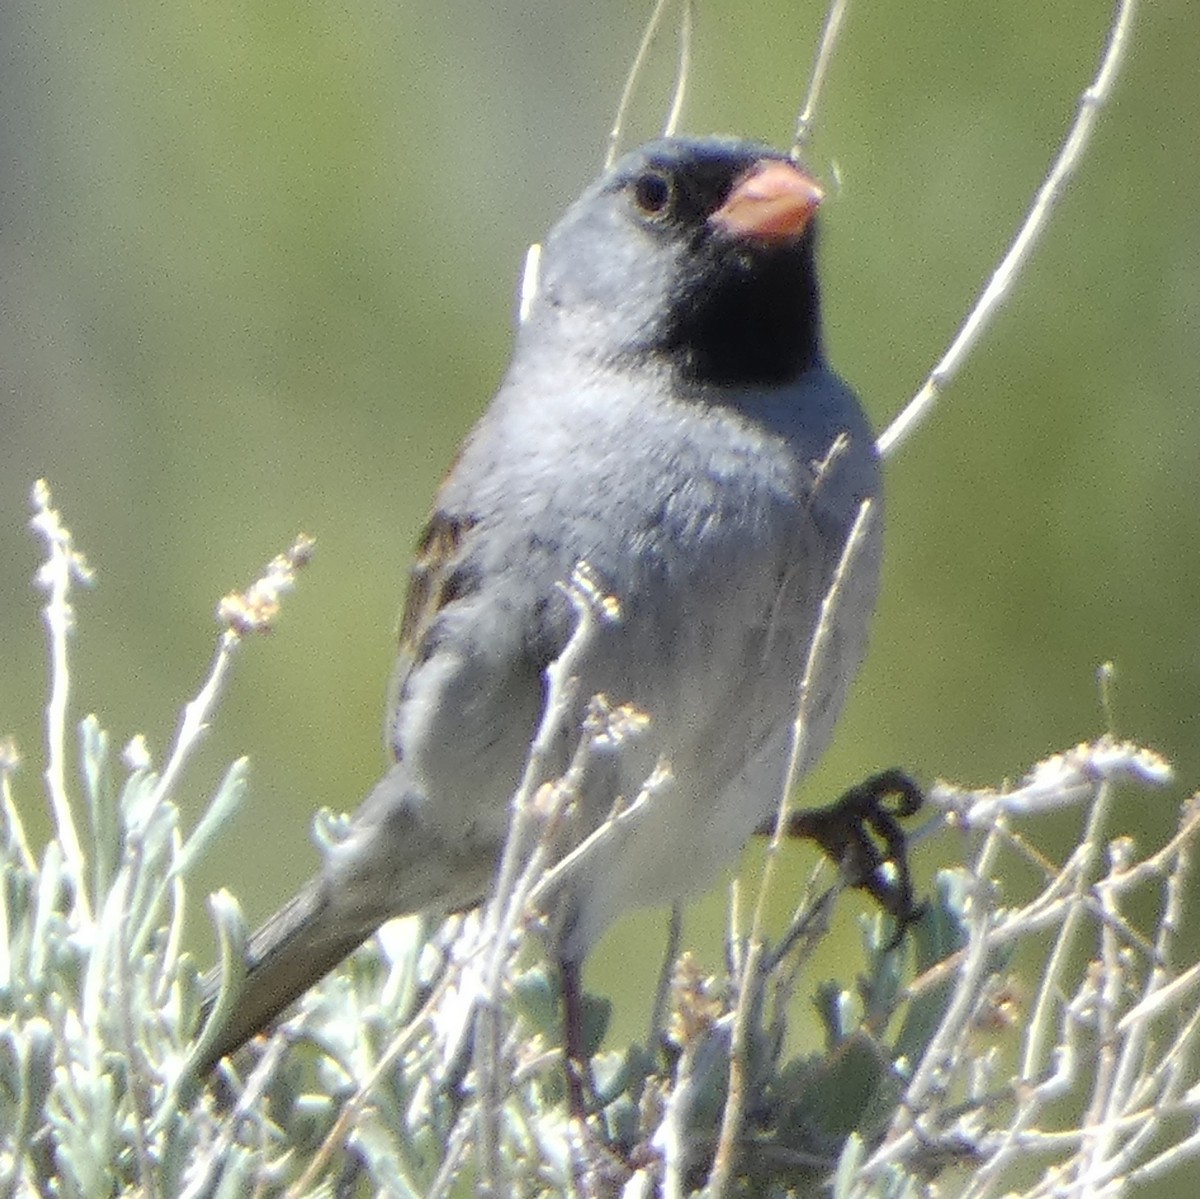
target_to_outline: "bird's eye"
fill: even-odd
[[[638,176],[633,185],[633,197],[637,206],[643,214],[651,216],[659,215],[667,208],[672,196],[672,188],[670,180],[664,175],[654,171],[647,171]]]

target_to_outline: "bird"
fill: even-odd
[[[624,155],[573,202],[545,239],[536,281],[498,392],[462,445],[436,495],[411,571],[387,716],[388,766],[305,887],[248,940],[243,988],[207,1044],[204,1071],[240,1047],[393,916],[448,913],[479,906],[492,892],[512,805],[547,696],[547,672],[571,638],[578,618],[563,585],[583,563],[619,614],[597,624],[574,669],[573,707],[550,753],[552,769],[565,771],[593,696],[638,712],[643,726],[611,755],[595,754],[579,787],[569,847],[603,824],[615,804],[636,796],[656,767],[665,779],[620,837],[601,844],[551,899],[551,951],[575,987],[585,955],[616,918],[632,908],[678,902],[711,887],[777,808],[788,772],[799,693],[823,607],[856,521],[868,510],[809,678],[798,776],[823,754],[867,646],[882,556],[882,471],[868,420],[855,392],[826,362],[817,261],[817,211],[825,195],[813,174],[790,154],[739,137],[675,137],[654,140]]]

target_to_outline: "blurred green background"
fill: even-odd
[[[445,464],[504,370],[522,254],[597,170],[618,94],[649,7],[643,0],[589,5],[178,0],[174,4],[5,0],[0,19],[0,731],[16,734],[27,759],[22,795],[38,795],[44,651],[32,578],[40,550],[26,530],[28,486],[43,474],[100,577],[95,592],[80,596],[73,715],[97,710],[119,744],[139,730],[161,754],[210,660],[214,605],[303,529],[318,538],[318,554],[270,641],[248,646],[183,805],[193,818],[230,757],[253,754],[252,797],[202,873],[204,890],[227,884],[259,919],[314,868],[308,823],[317,805],[351,808],[380,770],[381,701],[411,546]],[[1103,731],[1094,669],[1114,659],[1118,730],[1162,748],[1180,770],[1173,794],[1130,797],[1119,814],[1144,843],[1168,829],[1182,793],[1200,783],[1200,566],[1195,481],[1200,444],[1200,90],[1195,83],[1200,7],[1170,0],[1144,7],[1123,79],[1083,169],[1016,296],[933,420],[889,466],[889,562],[873,648],[834,748],[805,792],[816,802],[883,765],[981,785],[1018,774],[1041,755]],[[917,387],[954,332],[1026,208],[1094,69],[1110,11],[1105,3],[910,3],[854,6],[826,95],[811,161],[841,188],[825,210],[824,273],[831,355],[882,427]],[[687,130],[738,132],[786,145],[805,87],[823,5],[710,0],[700,7]],[[675,45],[664,37],[634,112],[631,139],[653,134],[664,110]],[[607,942],[588,978],[603,991],[614,962],[661,922],[641,919]],[[724,897],[717,895],[692,927],[714,963]],[[925,873],[957,850],[948,840],[921,852]],[[623,1020],[640,1029],[642,1001],[617,997]]]

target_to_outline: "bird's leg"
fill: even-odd
[[[582,989],[580,965],[576,962],[560,961],[559,965],[562,988],[563,1010],[563,1042],[564,1064],[568,1093],[568,1106],[570,1117],[585,1126],[587,1115],[584,1084],[587,1068],[584,1058]]]
[[[923,795],[917,784],[899,768],[882,772],[849,789],[839,800],[827,807],[790,812],[785,830],[787,836],[815,841],[827,855],[845,871],[852,886],[866,891],[898,924],[897,932],[888,948],[896,947],[908,927],[921,917],[926,905],[915,901],[905,833],[899,821],[916,813],[923,804]],[[891,879],[882,867],[890,862],[896,874]],[[757,830],[770,833],[771,824]]]
[[[583,996],[580,965],[576,962],[559,961],[562,984],[564,1067],[568,1090],[568,1106],[573,1146],[581,1151],[571,1153],[576,1193],[583,1199],[597,1199],[620,1194],[633,1168],[606,1144],[602,1128],[589,1125],[585,1087],[589,1087],[588,1070],[584,1042]]]

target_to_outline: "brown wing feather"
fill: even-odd
[[[421,655],[421,647],[427,633],[441,608],[459,593],[461,584],[456,573],[464,538],[475,523],[474,518],[451,515],[435,509],[427,523],[417,544],[415,559],[411,569],[398,635],[398,652],[389,687],[385,716],[385,742],[392,753],[391,734],[396,708],[402,695],[409,672]]]

